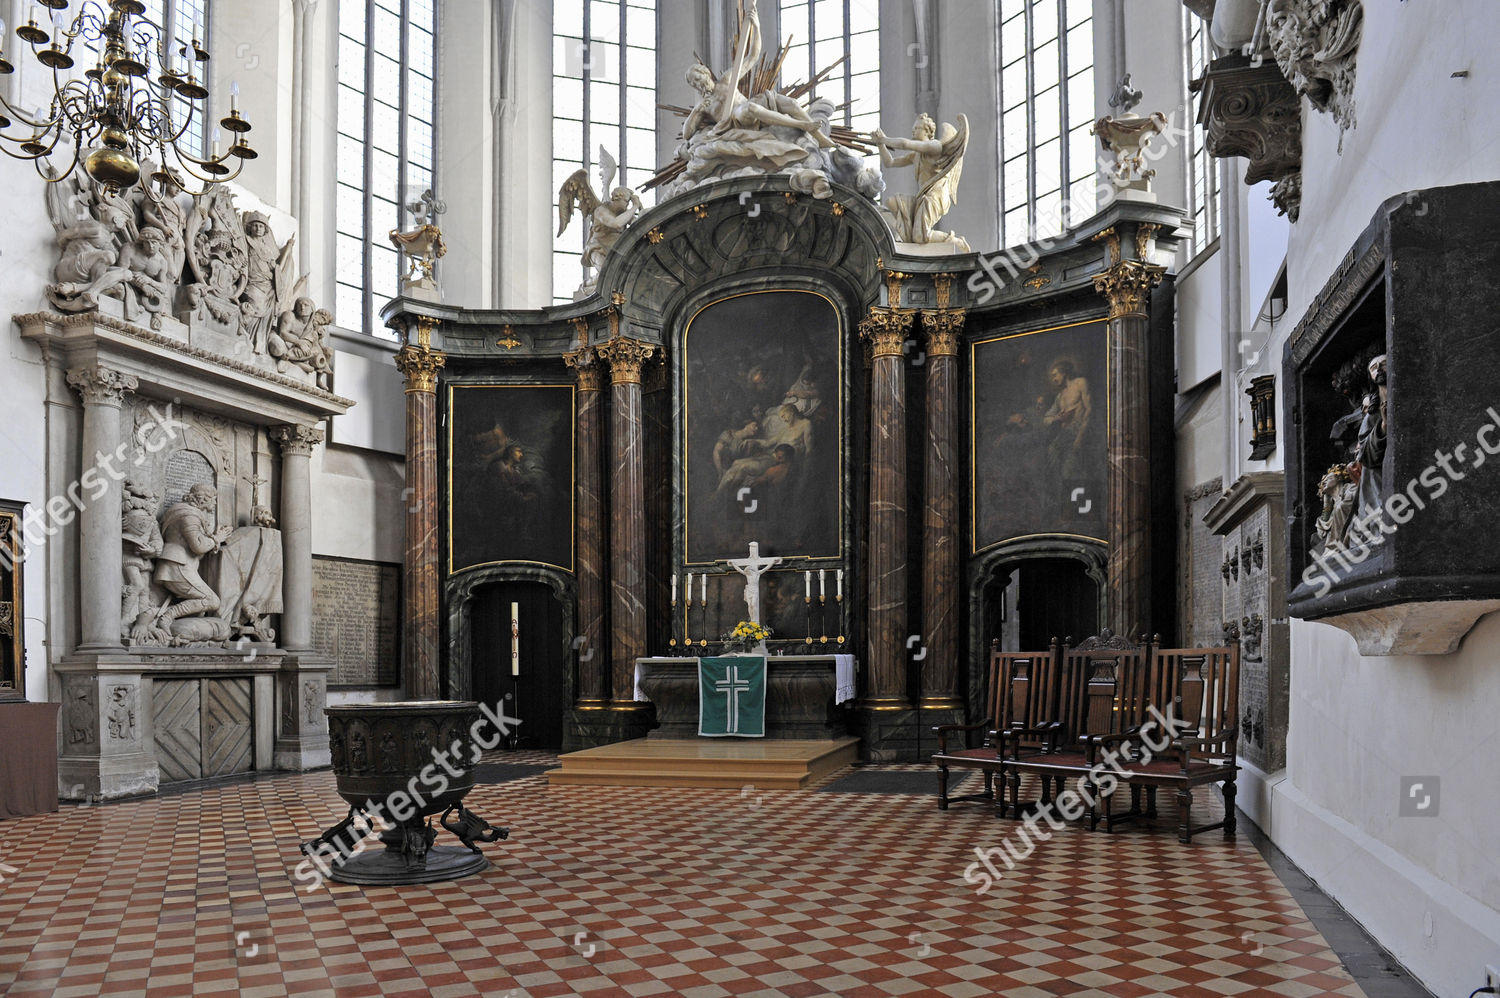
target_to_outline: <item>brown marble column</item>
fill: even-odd
[[[403,603],[402,678],[405,696],[412,700],[441,698],[439,642],[439,571],[437,467],[437,379],[447,357],[430,345],[434,320],[418,318],[416,343],[411,341],[410,330],[395,360],[405,379],[406,417],[405,505],[406,515]]]
[[[578,597],[576,637],[580,639],[577,657],[576,707],[581,710],[605,708],[608,704],[607,684],[608,663],[604,633],[605,600],[603,575],[605,534],[602,455],[604,410],[603,383],[606,367],[593,348],[585,346],[563,356],[566,364],[575,371],[577,380],[576,409],[576,573]]]
[[[596,348],[599,358],[608,365],[611,377],[610,522],[610,651],[613,710],[639,710],[633,696],[635,660],[646,653],[646,556],[644,471],[642,431],[642,366],[658,351],[655,345],[619,336],[601,343]]]
[[[868,711],[910,709],[905,691],[908,626],[907,605],[907,519],[905,344],[914,319],[913,312],[875,305],[860,326],[861,336],[869,343],[871,355],[869,532],[867,602],[868,664],[867,687],[858,706]]]
[[[1148,347],[1150,290],[1161,282],[1166,268],[1137,259],[1120,259],[1119,235],[1110,230],[1100,234],[1109,244],[1111,266],[1093,278],[1095,289],[1109,300],[1109,374],[1107,623],[1115,634],[1132,639],[1152,631],[1151,574],[1150,405]]]
[[[938,310],[921,313],[926,340],[927,437],[925,459],[925,500],[923,514],[923,642],[927,651],[923,664],[920,705],[923,709],[961,710],[964,704],[958,693],[958,631],[961,599],[958,475],[959,337],[965,318],[965,310],[947,308],[947,288],[939,284]]]

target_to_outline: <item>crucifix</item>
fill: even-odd
[[[783,559],[760,557],[758,542],[751,541],[749,545],[749,557],[741,559],[728,559],[727,564],[746,577],[744,597],[749,613],[749,620],[757,624],[761,623],[759,582],[760,576]]]

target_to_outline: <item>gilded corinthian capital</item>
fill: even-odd
[[[432,393],[436,391],[438,372],[445,366],[446,356],[443,352],[426,347],[409,343],[398,350],[395,359],[396,365],[405,377],[405,392],[419,392]]]
[[[610,368],[612,384],[631,383],[641,383],[643,366],[659,351],[655,344],[623,337],[617,337],[600,344],[595,348],[598,355]]]
[[[595,349],[586,346],[562,355],[565,365],[575,371],[578,391],[600,391],[603,386],[603,378],[605,366],[601,361]]]
[[[892,309],[880,306],[872,306],[869,314],[859,325],[859,334],[869,344],[871,359],[887,356],[900,356],[904,354],[906,342],[916,314],[908,310]]]
[[[1136,260],[1121,260],[1093,278],[1095,290],[1106,297],[1109,303],[1109,317],[1146,316],[1150,290],[1160,284],[1165,273],[1165,267]]]
[[[922,316],[922,325],[927,337],[926,351],[929,356],[956,356],[958,352],[959,339],[966,317],[966,311],[962,309],[949,309],[945,308],[937,311],[923,311]]]

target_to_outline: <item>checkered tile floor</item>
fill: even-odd
[[[475,789],[466,803],[481,816],[512,829],[509,841],[484,847],[493,868],[465,881],[394,889],[332,885],[305,892],[292,878],[299,844],[343,816],[331,773],[320,772],[225,786],[155,800],[83,807],[0,825],[0,992],[73,996],[144,994],[531,996],[982,996],[1280,996],[1363,994],[1250,842],[1225,843],[1217,832],[1180,846],[1170,826],[1105,835],[1071,828],[1056,833],[982,897],[962,878],[965,867],[1014,827],[978,803],[939,812],[932,797],[780,791],[549,787],[541,776]],[[491,753],[486,761],[536,762],[535,753]]]

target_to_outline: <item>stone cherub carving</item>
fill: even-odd
[[[604,201],[594,192],[585,169],[576,170],[563,184],[559,191],[559,237],[563,234],[572,218],[575,206],[590,219],[591,225],[582,254],[582,266],[590,269],[599,267],[627,227],[643,209],[639,196],[629,187],[611,187],[617,170],[616,161],[601,146],[599,162],[601,190],[609,192],[609,199]]]
[[[952,252],[968,252],[970,247],[962,237],[935,229],[936,223],[954,206],[969,136],[969,125],[965,115],[957,114],[958,127],[945,122],[940,132],[933,119],[925,113],[917,115],[910,138],[889,137],[878,128],[869,137],[879,150],[883,168],[914,166],[919,187],[915,195],[887,195],[882,202],[882,211],[890,219],[898,241],[919,244],[952,244]]]

